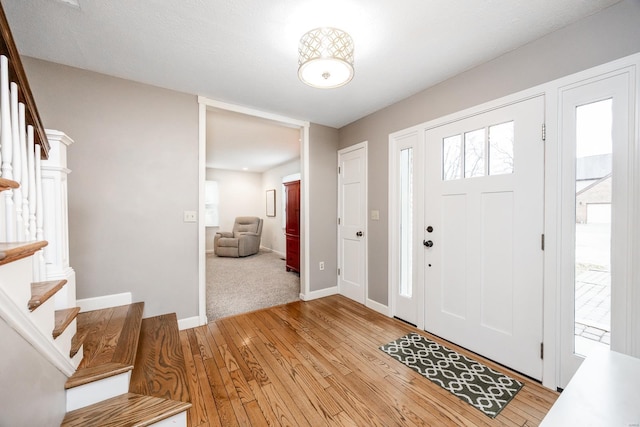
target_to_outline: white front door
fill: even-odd
[[[543,254],[541,244],[543,229],[543,210],[544,144],[543,140],[544,98],[539,96],[425,131],[425,161],[424,254],[426,311],[425,326],[426,330],[537,379],[542,378],[542,362],[540,354],[542,339]]]
[[[363,143],[338,151],[339,173],[338,184],[339,188],[338,215],[338,238],[339,242],[338,255],[338,263],[339,271],[338,280],[339,292],[343,295],[365,305],[366,293],[366,264],[367,232],[366,228],[367,212],[366,182],[367,172],[366,143]]]

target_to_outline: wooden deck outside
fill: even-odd
[[[192,407],[189,411],[189,425],[206,427],[243,425],[264,426],[415,426],[537,426],[559,395],[527,378],[418,330],[397,320],[388,318],[339,295],[308,302],[300,302],[219,320],[202,327],[180,331],[190,383]],[[523,389],[494,420],[385,354],[377,348],[414,330],[526,383]]]

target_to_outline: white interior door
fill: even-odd
[[[365,305],[366,297],[366,264],[367,232],[366,228],[367,212],[366,182],[367,170],[366,144],[364,143],[338,151],[339,170],[338,237],[339,242],[338,255],[338,263],[339,271],[338,280],[339,292],[349,298]]]
[[[426,330],[537,379],[542,378],[542,362],[540,354],[542,339],[542,312],[543,266],[542,261],[544,149],[543,135],[544,111],[544,98],[539,96],[438,127],[426,131],[424,252],[425,266]]]
[[[586,356],[595,348],[601,347],[627,353],[626,323],[625,318],[626,288],[630,275],[629,255],[631,243],[630,235],[629,158],[633,158],[630,140],[630,90],[629,75],[625,73],[580,83],[561,90],[560,145],[562,149],[562,207],[561,230],[562,234],[561,275],[560,387],[565,387]]]

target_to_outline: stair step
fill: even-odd
[[[9,263],[32,255],[39,250],[48,245],[48,241],[32,241],[28,242],[13,242],[9,243],[5,242],[0,243],[0,265],[8,264]]]
[[[30,311],[34,310],[45,302],[59,290],[68,282],[65,278],[61,280],[41,282],[36,282],[31,284],[31,298],[28,303],[28,307]]]
[[[149,396],[144,396],[132,393],[128,393],[67,413],[60,427],[73,427],[77,426],[88,427],[100,426],[121,427],[139,427],[148,426],[185,411],[191,407],[191,403],[180,402]]]
[[[187,372],[179,332],[176,314],[172,313],[148,318],[143,320],[135,366],[132,373],[129,392],[186,402],[190,401]]]
[[[79,315],[77,332],[72,344],[72,352],[84,344],[84,355],[78,369],[67,381],[65,385],[67,389],[128,371],[133,369],[141,326],[144,303],[140,302],[133,304],[81,313]]]
[[[0,177],[0,192],[5,190],[19,188],[19,183],[15,181]]]
[[[58,310],[55,313],[55,324],[52,335],[54,339],[61,335],[64,331],[69,325],[77,316],[80,310],[80,307],[73,307],[68,309]]]

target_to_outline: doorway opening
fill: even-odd
[[[200,288],[199,303],[201,324],[216,319],[298,300],[305,289],[305,279],[288,267],[285,228],[284,183],[292,176],[298,175],[304,183],[304,158],[308,144],[308,124],[267,113],[200,98],[200,213]],[[260,220],[259,250],[255,253],[229,254],[229,247],[221,251],[219,236],[218,247],[214,243],[216,234],[225,232],[233,237],[236,221],[239,217],[254,217]],[[298,214],[305,212],[306,194],[301,192]],[[299,263],[306,260],[302,246],[297,252]],[[215,201],[209,193],[211,187],[217,189]]]

